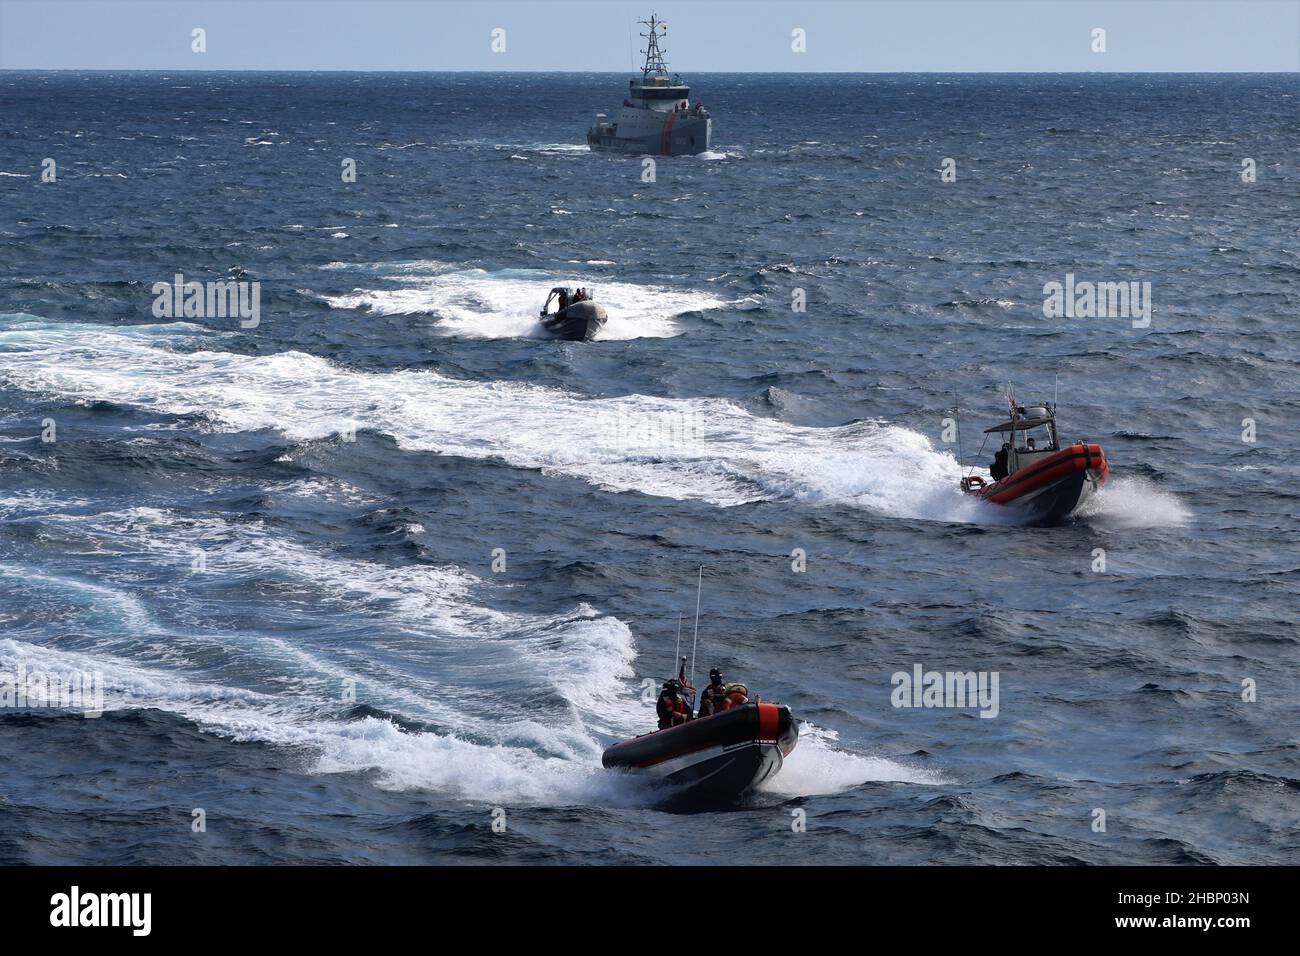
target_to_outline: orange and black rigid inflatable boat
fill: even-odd
[[[604,767],[648,773],[680,789],[679,793],[716,799],[736,798],[778,773],[798,741],[798,727],[787,705],[760,702],[750,703],[615,744],[604,751],[602,761]]]
[[[1076,511],[1108,480],[1110,468],[1101,445],[1079,441],[1062,448],[1056,429],[1055,404],[1046,404],[1027,408],[1017,406],[1012,401],[1010,421],[987,429],[984,433],[1008,436],[995,456],[989,480],[974,474],[961,480],[962,491],[981,500],[1014,509],[1024,523],[1043,525],[1059,524]]]

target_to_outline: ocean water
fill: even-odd
[[[1295,121],[1300,82],[1293,75],[703,75],[689,78],[716,120],[712,154],[659,160],[650,183],[637,157],[590,154],[581,139],[595,112],[618,104],[620,75],[8,73],[0,86],[0,673],[98,673],[104,682],[103,717],[32,706],[0,711],[0,847],[8,861],[42,863],[664,863],[739,859],[756,863],[1300,863],[1297,456],[1300,271]],[[638,781],[600,769],[602,748],[654,725],[642,684],[672,672],[680,613],[690,637],[698,567],[704,566],[697,673],[716,665],[806,721],[798,747],[774,782],[735,808],[671,813]],[[1007,381],[1023,400],[1059,396],[1062,432],[1106,447],[1114,479],[1081,517],[1060,528],[1022,528],[956,492],[962,461],[976,465],[981,429],[1001,418]],[[997,674],[997,717],[966,708],[894,708],[891,675],[915,668]],[[1043,284],[1079,280],[1151,283],[1152,319],[1043,317]],[[154,315],[154,283],[185,279],[259,281],[261,320]],[[593,287],[612,319],[597,343],[557,343],[538,336],[535,309],[556,282]],[[57,162],[57,183],[40,182],[43,159]],[[956,408],[962,443],[942,440]]]

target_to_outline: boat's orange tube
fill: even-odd
[[[1098,484],[1104,483],[1109,475],[1109,467],[1103,450],[1100,445],[1078,442],[1007,477],[974,493],[983,500],[1004,504],[1058,481],[1072,472],[1092,470],[1098,473]]]

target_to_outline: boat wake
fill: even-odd
[[[515,338],[546,337],[538,322],[538,311],[550,288],[557,285],[590,287],[610,317],[599,338],[624,340],[646,337],[669,337],[680,333],[675,317],[687,312],[714,309],[726,304],[723,299],[705,292],[687,292],[575,275],[556,275],[528,269],[486,270],[449,267],[434,263],[415,264],[401,262],[388,271],[367,269],[368,273],[380,276],[389,288],[361,289],[342,295],[323,297],[333,308],[369,311],[374,314],[430,315],[436,318],[438,331],[450,335],[485,338]]]
[[[154,707],[189,718],[210,733],[301,750],[306,773],[374,772],[384,788],[436,790],[473,801],[549,804],[569,801],[595,803],[639,799],[602,775],[598,734],[630,735],[654,723],[653,708],[641,701],[633,675],[634,643],[626,624],[583,605],[554,618],[496,611],[477,602],[492,586],[457,568],[422,565],[391,566],[329,556],[278,538],[258,522],[237,522],[138,506],[117,512],[44,514],[40,522],[81,545],[80,556],[54,568],[9,562],[0,571],[0,591],[9,607],[25,608],[0,641],[0,672],[102,673],[106,710]],[[274,621],[276,635],[232,626],[220,618],[231,594],[274,594],[274,606],[250,616]],[[50,624],[95,637],[55,648]],[[159,575],[157,556],[174,554],[181,576]],[[193,554],[204,554],[204,571],[188,574]]]
[[[957,490],[958,467],[951,453],[937,451],[925,435],[894,425],[864,421],[836,427],[804,427],[756,416],[731,401],[711,398],[672,399],[641,395],[595,399],[558,389],[516,383],[455,380],[427,370],[376,372],[351,370],[298,351],[259,356],[212,350],[180,350],[227,342],[227,333],[206,333],[188,324],[113,327],[43,321],[30,316],[0,317],[0,380],[21,389],[86,401],[107,401],[162,413],[197,417],[219,432],[272,430],[294,441],[325,439],[350,431],[372,429],[390,436],[403,448],[501,462],[582,479],[604,489],[731,506],[776,499],[793,499],[815,505],[844,504],[894,516],[961,522],[998,523],[997,507],[972,500]]]
[[[77,544],[77,555],[55,568],[9,562],[0,568],[0,596],[25,612],[9,621],[0,646],[0,673],[102,674],[105,710],[156,708],[188,718],[209,734],[285,747],[302,753],[302,773],[370,773],[384,789],[436,791],[467,801],[514,805],[649,806],[665,795],[641,781],[601,769],[601,738],[630,737],[653,726],[654,710],[637,692],[634,639],[624,623],[581,604],[570,613],[548,617],[496,611],[478,602],[495,587],[455,567],[393,566],[336,557],[279,538],[264,524],[146,506],[106,512],[45,512],[41,526]],[[772,790],[786,796],[833,792],[869,780],[934,781],[930,775],[832,749],[833,733],[811,729]],[[252,617],[273,619],[278,636],[228,625],[220,617],[230,594],[274,594],[274,608]],[[72,649],[54,645],[53,621],[59,633],[95,635]],[[158,555],[173,554],[182,576],[159,574]],[[204,570],[187,575],[193,555],[204,554]]]

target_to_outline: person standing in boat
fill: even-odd
[[[995,482],[1007,477],[1008,472],[1008,446],[1004,443],[996,454],[990,469],[990,476]]]
[[[701,696],[698,717],[708,717],[720,709],[726,709],[720,707],[726,698],[726,687],[723,681],[720,669],[714,668],[709,671],[710,683],[703,691]]]
[[[557,313],[562,311],[569,306],[569,293],[567,287],[561,287],[558,291],[558,298]]]
[[[675,680],[669,680],[664,684],[656,706],[658,721],[658,729],[664,730],[685,722],[690,719],[690,712],[679,693],[680,684]]]

